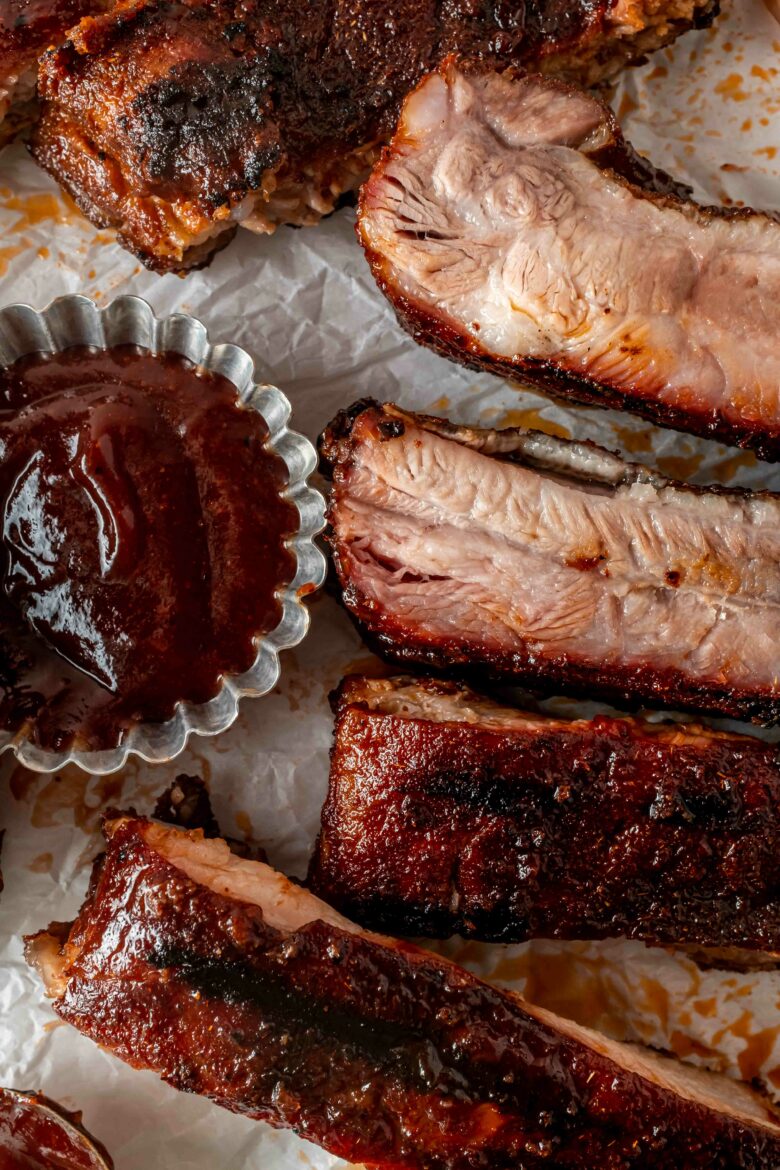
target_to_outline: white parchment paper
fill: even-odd
[[[0,1084],[38,1089],[83,1112],[86,1124],[109,1147],[119,1170],[279,1170],[345,1165],[292,1136],[228,1114],[205,1101],[173,1092],[150,1074],[133,1072],[57,1021],[22,958],[20,936],[77,910],[99,842],[100,810],[107,803],[149,810],[156,796],[180,770],[206,778],[224,831],[263,843],[273,863],[289,873],[304,873],[326,787],[331,724],[327,693],[348,670],[377,667],[334,600],[323,596],[313,603],[313,628],[305,644],[283,657],[282,681],[273,695],[245,703],[238,724],[217,740],[200,740],[167,768],[133,762],[119,775],[96,780],[73,769],[55,777],[33,776],[5,757],[0,768],[0,827],[7,829],[2,859],[6,888],[0,899]],[[261,375],[284,389],[293,402],[295,426],[313,438],[338,408],[367,393],[469,422],[536,426],[602,442],[675,477],[780,488],[780,472],[758,464],[750,454],[654,429],[620,414],[552,405],[545,397],[461,369],[417,347],[396,325],[392,313],[376,289],[354,238],[352,212],[343,211],[312,231],[281,230],[270,240],[244,233],[204,271],[184,278],[153,276],[85,221],[17,146],[0,155],[0,304],[25,300],[40,308],[56,295],[79,291],[104,301],[122,291],[144,295],[159,313],[189,311],[204,320],[214,340],[237,341],[255,355]],[[653,1043],[688,1059],[764,1085],[780,1097],[780,975],[701,971],[684,959],[637,944],[539,943],[513,948],[452,942],[444,949],[491,979],[527,992],[535,1001],[619,1036]],[[780,208],[780,14],[775,0],[726,0],[727,13],[712,31],[690,34],[621,81],[613,99],[629,138],[654,161],[693,183],[700,198]]]

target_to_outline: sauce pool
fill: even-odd
[[[0,725],[14,731],[27,724],[29,737],[41,747],[60,751],[72,745],[92,750],[116,747],[132,723],[169,719],[180,699],[202,703],[217,694],[223,674],[245,672],[255,659],[255,638],[272,630],[282,614],[277,592],[293,578],[294,560],[285,543],[298,527],[298,509],[281,495],[288,481],[284,461],[267,447],[268,429],[259,413],[239,406],[234,385],[220,375],[197,369],[184,358],[123,346],[102,351],[76,347],[55,355],[33,355],[0,372],[0,504],[2,508],[0,623]]]

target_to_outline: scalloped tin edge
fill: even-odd
[[[244,675],[225,675],[217,695],[203,705],[181,700],[173,716],[164,723],[139,723],[130,728],[119,747],[101,751],[73,749],[59,753],[39,748],[27,739],[24,729],[15,733],[0,731],[0,752],[13,751],[20,764],[33,771],[51,774],[73,763],[90,774],[105,775],[121,769],[132,755],[151,763],[170,762],[184,750],[191,735],[215,736],[235,723],[241,699],[266,695],[280,678],[279,652],[298,645],[308,632],[311,617],[302,599],[319,589],[325,580],[326,559],[314,540],[325,526],[325,500],[307,481],[317,465],[316,449],[307,438],[287,426],[292,409],[288,398],[275,386],[256,382],[253,358],[239,346],[228,343],[212,345],[205,326],[196,318],[181,313],[158,319],[147,301],[132,295],[119,296],[100,309],[91,299],[77,293],[57,298],[41,311],[21,303],[0,309],[0,368],[33,352],[56,352],[78,344],[103,348],[132,343],[156,353],[173,352],[206,369],[223,375],[235,386],[240,403],[261,414],[269,428],[268,446],[284,460],[290,478],[284,496],[297,506],[300,522],[298,530],[288,542],[297,566],[291,583],[281,591],[282,615],[274,631],[257,638],[257,656]]]
[[[70,1153],[78,1158],[79,1166],[85,1166],[84,1156],[89,1159],[90,1170],[114,1170],[114,1163],[104,1145],[91,1135],[81,1123],[81,1112],[70,1112],[56,1102],[39,1092],[6,1088],[0,1088],[0,1110],[6,1123],[14,1126],[14,1118],[7,1115],[13,1110],[26,1110],[35,1117],[55,1127],[66,1136],[72,1147]]]

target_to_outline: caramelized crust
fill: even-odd
[[[47,934],[29,941],[29,955],[42,967],[59,1016],[136,1068],[150,1069],[181,1090],[200,1093],[226,1108],[295,1131],[349,1161],[405,1170],[561,1170],[580,1166],[584,1170],[769,1170],[780,1161],[780,1130],[764,1105],[744,1087],[606,1039],[493,988],[437,956],[358,930],[325,905],[262,865],[231,858],[224,844],[126,816],[107,825],[107,854],[87,900],[63,945]]]
[[[32,149],[37,159],[63,183],[92,221],[118,229],[120,240],[152,268],[180,270],[202,263],[229,239],[238,222],[259,231],[272,231],[278,223],[309,224],[326,214],[364,177],[395,124],[402,100],[423,74],[451,51],[507,62],[518,61],[595,81],[695,24],[711,20],[715,0],[575,0],[535,0],[531,3],[446,0],[321,0],[302,6],[295,0],[125,0],[109,17],[83,22],[64,46],[43,58],[40,75],[43,114]]]
[[[361,924],[401,934],[446,937],[453,934],[509,943],[540,937],[583,939],[623,936],[655,943],[780,953],[780,869],[778,862],[780,775],[777,746],[691,724],[660,724],[605,717],[568,721],[505,708],[453,684],[426,679],[346,678],[334,697],[336,720],[328,796],[308,881],[317,894]]]
[[[81,1124],[81,1112],[69,1112],[42,1094],[0,1088],[0,1167],[4,1170],[114,1170],[114,1164],[104,1147],[91,1136]]]

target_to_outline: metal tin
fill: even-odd
[[[324,497],[306,483],[317,464],[316,452],[310,441],[288,427],[292,405],[277,387],[255,382],[254,361],[244,349],[232,344],[211,345],[205,326],[192,316],[180,314],[158,319],[147,302],[135,296],[122,296],[100,308],[86,296],[70,295],[58,298],[41,312],[21,303],[0,309],[0,367],[8,366],[21,357],[35,352],[54,353],[78,344],[100,348],[132,343],[156,353],[171,352],[182,355],[199,367],[221,374],[235,385],[239,403],[260,413],[269,428],[268,446],[284,460],[290,477],[284,496],[296,505],[301,519],[297,533],[287,542],[297,564],[292,581],[279,594],[283,612],[276,629],[257,639],[257,655],[250,669],[241,675],[226,675],[218,693],[206,703],[180,702],[173,717],[164,723],[138,723],[129,729],[119,747],[100,751],[81,750],[76,746],[62,753],[44,750],[31,743],[24,730],[13,732],[0,730],[0,752],[12,749],[20,763],[31,770],[50,773],[72,763],[93,774],[108,774],[121,768],[132,754],[152,763],[170,761],[182,752],[191,734],[211,736],[224,732],[236,720],[241,698],[263,696],[275,686],[280,674],[279,652],[300,643],[309,628],[309,615],[302,599],[320,587],[325,579],[326,561],[314,540],[325,524]]]
[[[45,1159],[49,1155],[60,1165],[67,1165],[74,1170],[113,1170],[113,1162],[104,1146],[90,1135],[81,1123],[81,1115],[68,1112],[56,1103],[38,1093],[1,1088],[0,1093],[0,1155],[6,1147],[9,1154],[19,1154],[24,1160],[19,1164],[27,1164],[27,1153]]]

